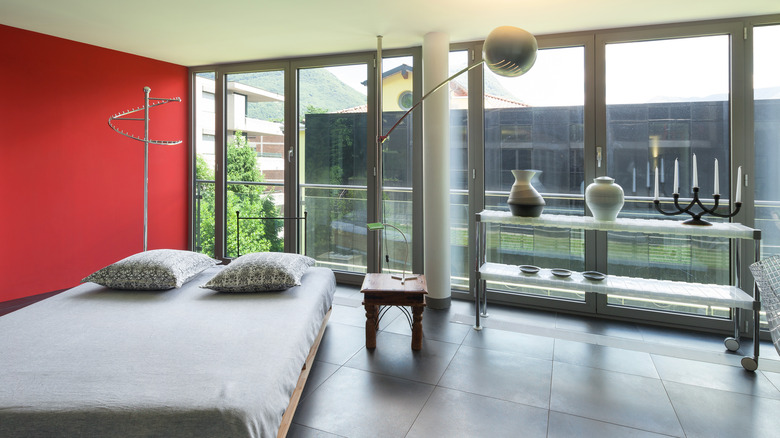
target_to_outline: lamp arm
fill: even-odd
[[[404,240],[405,244],[405,258],[402,269],[402,278],[401,276],[402,285],[406,278],[405,275],[405,267],[408,262],[408,242],[406,237],[404,233],[398,228],[388,223],[383,224],[392,228],[398,231],[402,236]]]
[[[395,128],[429,96],[443,87],[460,75],[484,63],[484,59],[477,62],[463,69],[446,79],[427,93],[405,113],[401,117],[388,131],[385,135],[381,135],[377,138],[380,144],[386,140]]]

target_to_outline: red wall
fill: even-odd
[[[151,110],[150,139],[184,140],[182,144],[171,146],[149,145],[149,217],[148,248],[188,248],[188,72],[186,67],[0,25],[0,199],[0,302],[78,285],[81,278],[110,263],[143,249],[143,177],[144,143],[117,134],[106,124],[110,115],[143,105],[143,87],[150,86],[152,97],[181,97],[182,103],[169,103]],[[124,122],[125,130],[143,137],[143,122]]]

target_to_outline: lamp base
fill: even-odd
[[[401,284],[403,284],[408,280],[413,280],[418,278],[418,276],[416,275],[404,276],[406,275],[398,275],[395,274],[391,275],[391,278],[401,280]]]

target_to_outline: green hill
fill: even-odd
[[[333,112],[365,104],[366,97],[342,82],[337,77],[326,69],[300,69],[300,106],[305,113],[306,108],[312,107],[329,112]],[[284,91],[283,73],[279,72],[253,72],[255,73],[232,74],[228,76],[228,80],[248,85],[278,94],[283,95]],[[248,110],[249,117],[265,120],[282,121],[284,108],[283,103],[279,102],[269,103],[250,103]]]

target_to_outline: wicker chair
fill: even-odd
[[[750,268],[760,292],[762,308],[765,311],[771,337],[776,350],[780,353],[780,255],[776,255],[769,258],[753,263]]]

